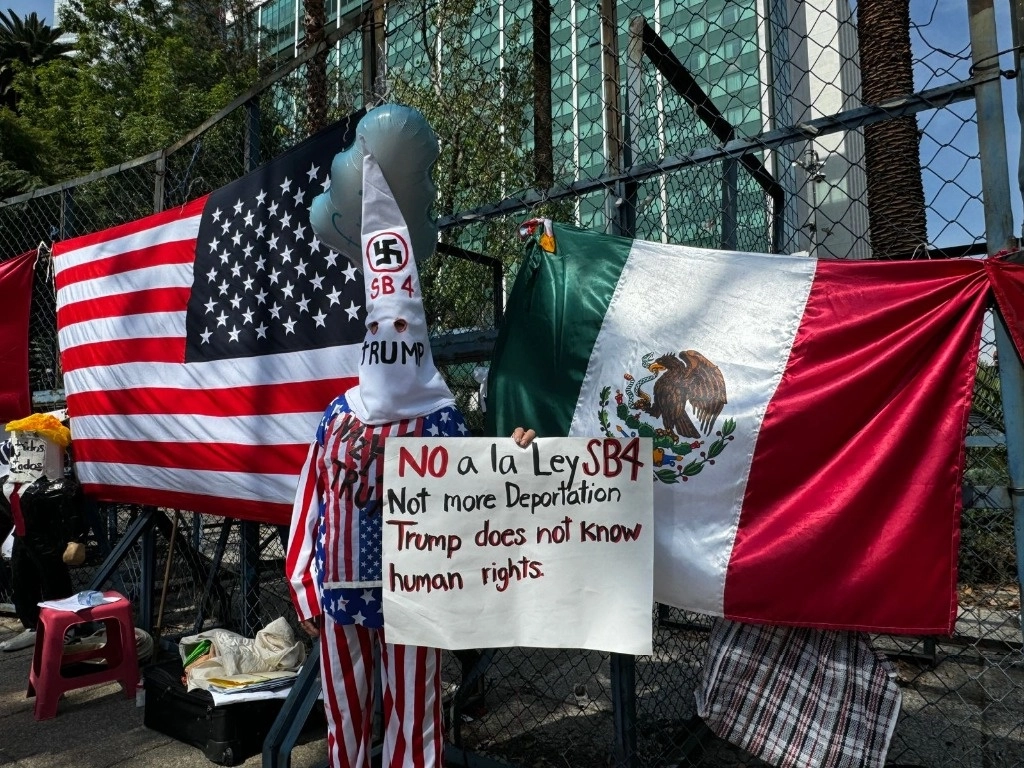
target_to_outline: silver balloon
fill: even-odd
[[[436,190],[431,177],[431,169],[439,153],[436,136],[421,113],[409,106],[386,104],[372,110],[359,121],[354,144],[334,157],[330,171],[331,187],[312,201],[310,212],[311,227],[321,241],[347,258],[352,264],[361,269],[361,206],[363,154],[369,152],[375,156],[398,204],[408,228],[415,257],[422,264],[433,254],[437,240],[437,226],[432,211]]]

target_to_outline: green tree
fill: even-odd
[[[14,87],[15,75],[19,69],[36,67],[54,59],[65,56],[73,51],[74,46],[62,38],[65,32],[59,27],[51,27],[42,22],[34,11],[25,17],[20,17],[10,8],[7,13],[0,11],[0,103],[12,109],[16,108],[17,92]]]
[[[258,73],[252,39],[251,12],[239,1],[240,16],[233,16],[219,0],[127,0],[115,4],[104,0],[73,0],[62,13],[63,28],[75,36],[77,53],[73,60],[57,59],[17,74],[14,85],[20,94],[19,113],[24,124],[41,136],[55,158],[52,169],[63,179],[114,165],[167,146],[192,130],[257,80]]]
[[[529,149],[533,99],[531,49],[521,39],[521,25],[513,22],[506,31],[506,48],[500,60],[488,47],[473,44],[471,34],[475,4],[472,0],[444,0],[432,6],[421,8],[418,46],[410,49],[401,61],[390,61],[388,75],[389,99],[419,108],[438,135],[441,151],[432,176],[438,189],[435,213],[440,217],[456,214],[534,187],[533,151]],[[489,326],[488,306],[480,294],[489,287],[486,268],[461,258],[447,256],[442,248],[428,263],[420,267],[428,316],[435,331]],[[515,234],[515,227],[504,221],[444,232],[440,241],[499,260],[508,268],[517,261],[523,249]]]
[[[0,107],[0,199],[22,194],[44,185],[44,179],[49,177],[44,144],[36,133],[22,125],[11,110]]]

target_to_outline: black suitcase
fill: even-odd
[[[147,666],[143,671],[145,694],[144,723],[147,727],[199,748],[209,760],[220,765],[233,766],[262,751],[265,738],[281,709],[283,699],[261,700],[215,706],[209,692],[202,690],[187,691],[181,682],[182,668],[180,660],[172,660]],[[324,724],[322,711],[315,708],[306,724],[307,728]]]

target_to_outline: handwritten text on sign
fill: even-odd
[[[33,432],[13,431],[11,435],[12,448],[9,463],[9,475],[8,482],[29,484],[44,476],[52,480],[60,479],[63,474],[63,448]]]
[[[539,438],[523,450],[509,438],[391,438],[386,442],[383,509],[384,593],[385,635],[389,642],[455,649],[514,646],[584,648],[634,654],[650,654],[653,565],[651,450],[650,439]]]

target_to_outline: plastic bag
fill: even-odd
[[[205,640],[211,641],[206,657],[185,666],[185,677],[188,690],[199,688],[208,689],[210,678],[229,678],[237,675],[281,671],[298,671],[305,659],[306,651],[304,643],[298,639],[288,622],[282,617],[275,620],[257,632],[255,638],[247,638],[237,633],[222,629],[208,630],[199,634],[182,638],[179,644],[179,651],[184,665],[192,652]]]

